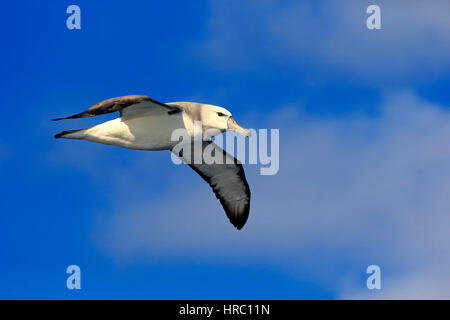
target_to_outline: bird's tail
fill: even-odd
[[[77,129],[75,130],[71,130],[63,131],[59,133],[54,136],[55,139],[61,138],[74,139],[81,139],[84,137],[84,133],[86,129]]]

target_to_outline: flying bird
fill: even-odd
[[[210,186],[222,205],[230,221],[237,229],[241,229],[245,224],[249,216],[251,192],[241,163],[235,158],[208,139],[201,142],[202,151],[209,147],[215,155],[221,157],[222,161],[209,164],[192,160],[193,152],[189,156],[175,150],[178,141],[172,141],[172,133],[177,129],[185,129],[194,140],[196,134],[195,125],[198,120],[201,124],[201,131],[205,132],[209,129],[216,129],[217,134],[229,130],[250,137],[250,130],[240,127],[227,109],[217,106],[192,102],[182,102],[162,103],[144,95],[130,95],[105,100],[94,104],[87,110],[71,116],[53,119],[53,121],[91,117],[118,111],[121,117],[88,128],[73,130],[63,131],[55,135],[54,138],[76,139],[140,150],[169,150],[185,162],[207,182]],[[194,145],[193,141],[190,145]]]

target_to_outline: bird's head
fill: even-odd
[[[201,119],[204,130],[211,129],[217,129],[223,132],[229,130],[233,131],[246,137],[250,137],[250,130],[242,127],[235,121],[231,114],[227,109],[217,106],[203,104],[201,110]]]

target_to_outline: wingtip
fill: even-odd
[[[231,219],[229,216],[229,219],[231,223],[237,230],[241,230],[246,224],[248,220],[249,215],[249,211],[244,213],[238,218]]]
[[[246,220],[242,222],[236,222],[232,223],[234,227],[238,230],[242,230],[242,229],[245,225],[246,224]]]
[[[52,121],[57,121],[61,120],[74,119],[90,117],[94,116],[96,114],[92,114],[88,112],[90,111],[88,110],[80,113],[65,117],[49,119]]]

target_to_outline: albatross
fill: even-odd
[[[208,164],[203,161],[198,163],[182,152],[175,151],[178,141],[172,141],[172,133],[177,129],[185,129],[194,142],[196,132],[195,125],[199,120],[203,134],[209,129],[214,129],[217,134],[230,130],[247,137],[251,136],[249,130],[239,126],[227,109],[214,105],[191,102],[181,102],[163,103],[155,100],[145,95],[130,95],[105,100],[94,104],[88,110],[67,117],[50,119],[54,121],[66,119],[74,119],[91,117],[115,112],[119,112],[120,117],[88,128],[73,130],[63,131],[55,135],[56,140],[60,138],[85,140],[110,145],[139,150],[169,150],[186,163],[207,182],[222,205],[230,222],[239,230],[244,226],[249,216],[251,192],[241,163],[236,159],[218,146],[209,138],[201,142],[202,152],[206,148],[212,148],[215,156],[219,155],[224,160]]]

